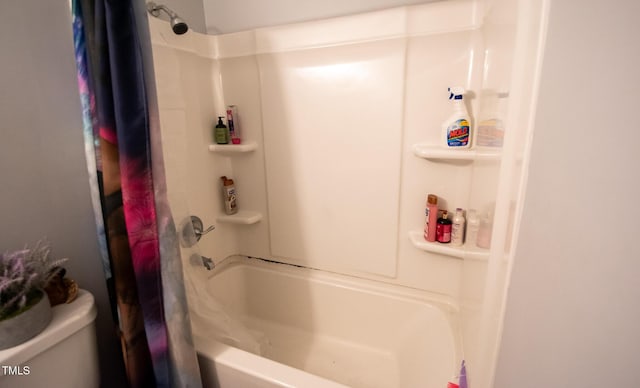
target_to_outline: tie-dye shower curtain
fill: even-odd
[[[83,107],[85,146],[92,183],[94,206],[104,260],[104,268],[112,304],[114,318],[117,322],[130,387],[201,387],[198,366],[192,340],[176,233],[167,202],[159,132],[148,28],[143,2],[139,0],[73,0],[73,25],[79,88]]]

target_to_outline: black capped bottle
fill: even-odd
[[[214,139],[217,144],[228,144],[229,142],[229,131],[227,127],[222,121],[223,117],[219,115],[217,125],[215,126],[214,133]]]
[[[438,242],[443,243],[451,243],[451,238],[452,222],[448,218],[448,213],[445,209],[442,213],[442,217],[438,219],[437,223],[436,232],[436,238]]]

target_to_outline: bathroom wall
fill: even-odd
[[[441,122],[450,114],[447,87],[454,83],[475,90],[482,86],[482,41],[477,32],[476,8],[473,2],[463,1],[405,8],[342,18],[211,37],[190,34],[174,37],[161,23],[151,22],[159,48],[156,63],[161,90],[163,82],[180,89],[192,84],[203,90],[213,85],[213,95],[198,100],[198,105],[215,108],[208,112],[167,94],[166,101],[174,100],[178,110],[196,111],[200,121],[186,126],[186,137],[181,138],[184,124],[167,131],[181,134],[168,147],[183,142],[192,161],[186,164],[196,180],[183,179],[188,196],[197,196],[198,201],[186,201],[201,210],[202,216],[216,220],[216,231],[202,241],[201,251],[219,262],[236,248],[238,253],[351,274],[428,290],[451,297],[459,294],[462,259],[416,249],[410,241],[409,233],[423,228],[425,195],[431,191],[441,196],[441,206],[450,209],[489,202],[485,195],[469,196],[473,163],[439,163],[415,157],[411,149],[415,143],[437,144],[440,140]],[[215,116],[227,103],[239,106],[243,143],[256,143],[257,150],[234,155],[206,152]],[[263,215],[261,221],[251,226],[219,222],[222,210],[217,179],[222,171],[233,176],[238,187],[240,208]],[[174,58],[183,56],[210,57],[211,74],[202,74],[196,83],[192,77],[199,69],[182,60],[179,68],[173,68]],[[457,24],[442,24],[445,15],[457,15]],[[167,46],[174,46],[171,56],[161,57]],[[479,102],[471,98],[469,105],[472,110]],[[166,74],[170,74],[172,82],[164,82]],[[163,103],[160,90],[161,120]],[[186,73],[188,82],[180,84]],[[201,95],[193,89],[190,94]]]
[[[223,108],[217,107],[214,97],[214,61],[206,56],[209,49],[202,35],[191,33],[180,36],[174,35],[168,24],[150,16],[149,21],[150,25],[155,76],[167,182],[167,192],[176,224],[181,230],[191,215],[199,216],[207,227],[216,223],[215,217],[223,210],[218,178],[222,175],[233,175],[230,164],[223,159],[219,159],[206,148],[213,142],[212,128],[215,126],[217,111],[224,115]],[[219,228],[201,241],[199,245],[203,254],[208,255],[215,249],[217,254],[224,257],[236,252],[235,237],[230,231]],[[171,46],[174,41],[182,44],[186,49],[176,50]]]
[[[56,257],[70,257],[65,266],[68,270],[68,276],[94,295],[99,310],[96,320],[102,384],[109,387],[124,386],[124,374],[119,341],[115,334],[98,247],[93,211],[91,204],[82,130],[81,110],[77,87],[70,14],[67,0],[47,2],[26,0],[18,2],[3,2],[0,6],[0,84],[0,195],[0,250],[18,249],[46,236],[53,245],[52,255]]]
[[[190,175],[200,170],[198,183],[188,183],[207,203],[194,206],[212,209],[219,235],[202,244],[203,253],[219,261],[231,253],[267,258],[422,289],[443,296],[460,309],[466,360],[478,386],[487,386],[494,370],[504,301],[523,194],[533,106],[536,99],[537,72],[545,17],[543,3],[495,0],[444,2],[208,37],[195,34],[177,38],[156,22],[158,45],[171,46],[174,54],[207,57],[211,73],[192,78],[194,73],[205,69],[181,63],[182,69],[169,72],[176,81],[179,73],[190,74],[188,84],[214,91],[203,101],[215,111],[199,111],[200,123],[188,129],[181,141],[191,144],[181,152],[198,153],[203,159],[192,165]],[[507,131],[504,150],[477,149],[477,159],[450,160],[447,156],[416,157],[416,146],[429,149],[441,141],[441,123],[451,112],[446,89],[453,84],[467,88],[467,106],[476,121],[488,115],[503,120]],[[438,194],[441,209],[472,208],[494,216],[492,250],[466,249],[460,258],[446,250],[424,249],[421,234],[426,193]],[[246,153],[213,152],[213,160],[202,143],[209,144],[214,112],[221,112],[226,104],[238,105],[244,142],[257,147]],[[219,191],[203,195],[215,185],[217,171],[231,172],[238,185],[240,208],[262,215],[259,222],[249,225],[222,223]],[[157,65],[164,68],[169,61],[158,57]],[[441,20],[457,20],[456,24],[443,24]],[[185,104],[181,109],[190,111],[194,104]]]
[[[589,1],[583,2],[552,1],[542,73],[526,198],[506,309],[502,342],[495,383],[495,388],[520,387],[640,387],[640,378],[636,372],[640,356],[638,322],[640,318],[638,275],[640,271],[640,251],[637,242],[640,188],[634,166],[640,165],[637,149],[640,138],[633,116],[640,102],[637,87],[640,83],[640,47],[637,43],[640,27],[636,21],[640,6],[637,2]]]

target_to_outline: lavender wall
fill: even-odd
[[[107,387],[123,386],[124,373],[107,296],[106,287],[99,255],[85,160],[80,105],[76,84],[70,12],[66,0],[43,2],[36,0],[24,0],[19,2],[2,2],[0,8],[0,117],[0,250],[21,248],[25,243],[33,243],[45,235],[53,243],[53,256],[71,258],[66,266],[69,276],[94,295],[98,305],[97,330],[103,385]]]
[[[640,134],[635,116],[639,104],[640,66],[640,27],[636,20],[640,10],[640,4],[632,1],[567,1],[552,1],[525,204],[505,316],[503,337],[494,388],[523,387],[638,387],[640,383],[637,367],[640,356],[638,323],[640,316],[638,277],[640,273],[640,248],[637,242],[640,189],[638,175]]]

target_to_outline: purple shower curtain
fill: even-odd
[[[103,249],[104,267],[115,319],[118,325],[128,379],[131,387],[201,387],[196,356],[192,341],[179,252],[175,230],[167,203],[157,117],[147,24],[143,3],[132,0],[73,0],[74,36],[79,87],[83,106],[84,130],[88,163],[92,179],[96,220]]]

